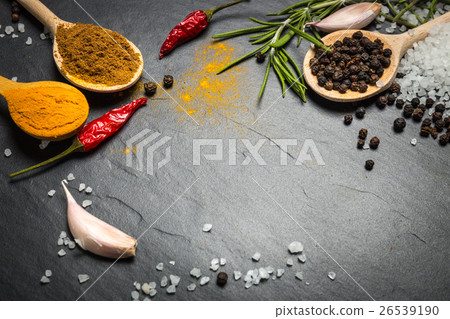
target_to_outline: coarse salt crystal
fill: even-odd
[[[4,153],[5,157],[9,158],[12,154],[12,151],[8,148],[7,147],[4,151]]]
[[[290,258],[289,257],[286,261],[286,265],[290,267],[293,266],[293,260]]]
[[[70,239],[67,237],[63,239],[64,243],[65,247],[66,246],[70,243]]]
[[[164,266],[164,265],[162,262],[156,265],[156,270],[161,271],[163,270]]]
[[[47,36],[43,33],[40,34],[40,39],[43,40],[47,39]]]
[[[135,287],[137,291],[140,291],[141,289],[141,284],[136,282]]]
[[[376,82],[376,86],[379,87],[383,87],[385,83],[381,80],[379,80]]]
[[[11,26],[6,26],[5,28],[5,32],[8,36],[9,35],[14,32],[14,28]]]
[[[22,23],[18,23],[17,27],[19,32],[22,33],[26,32],[25,31],[25,25]]]
[[[71,181],[75,179],[74,175],[75,174],[72,173],[68,174],[67,179],[69,181]]]
[[[193,268],[190,273],[190,275],[196,278],[200,278],[201,276],[201,270],[198,268]]]
[[[416,146],[417,144],[417,140],[418,139],[415,138],[411,139],[411,143],[410,141],[411,145]]]
[[[81,191],[85,190],[86,186],[84,183],[80,183],[78,191],[79,189],[79,192],[83,192]]]
[[[42,151],[44,149],[49,145],[50,141],[44,140],[43,139],[39,145],[39,147]]]
[[[219,264],[215,264],[210,266],[210,270],[215,271],[217,271],[219,269],[220,265]]]
[[[328,276],[331,280],[334,280],[336,278],[336,274],[334,272],[330,272],[329,271]]]
[[[152,297],[156,295],[157,294],[157,290],[152,288],[151,288],[149,293],[150,297]]]
[[[91,187],[87,187],[85,191],[86,194],[91,194],[93,190]]]
[[[62,238],[63,239],[67,237],[67,233],[65,231],[61,231],[60,236],[59,234],[59,238]]]
[[[192,292],[193,291],[196,289],[196,285],[195,283],[191,283],[191,284],[187,286],[187,290]]]
[[[301,281],[303,281],[304,276],[303,278],[303,272],[298,272],[295,274],[295,278]]]
[[[59,238],[57,244],[59,246],[65,245],[64,244],[64,240],[61,238]]]
[[[203,232],[210,232],[210,231],[212,228],[212,224],[204,224],[203,227]]]
[[[302,254],[302,256],[301,254],[298,258],[299,262],[304,263],[306,262],[306,256]]]
[[[174,265],[175,265],[175,261],[169,261],[169,264]]]
[[[275,275],[279,278],[282,277],[285,272],[285,270],[283,269],[277,269],[277,274]]]
[[[200,281],[200,285],[202,286],[206,284],[210,281],[210,278],[206,276],[205,276],[201,278]]]
[[[50,283],[50,279],[48,277],[44,276],[42,276],[40,281],[42,284],[46,284]]]
[[[151,282],[147,285],[149,285],[150,289],[155,289],[157,285],[156,282]]]
[[[66,255],[66,253],[62,248],[59,252],[58,250],[58,256],[61,257],[62,257]]]
[[[149,295],[150,291],[150,287],[148,283],[144,283],[141,287],[142,292],[147,295]]]
[[[55,190],[51,190],[48,192],[48,195],[49,197],[53,197],[55,195],[56,191]]]
[[[50,270],[46,270],[45,273],[46,278],[47,277],[51,277],[52,275],[52,271]]]
[[[20,37],[16,34],[12,34],[11,38],[12,37],[13,38],[17,38]]]
[[[258,252],[256,252],[252,257],[253,260],[257,262],[260,260],[261,254]]]
[[[176,287],[175,285],[171,285],[167,288],[166,292],[169,294],[175,294],[176,292]]]
[[[90,200],[85,200],[82,202],[82,206],[85,208],[92,205],[92,201]]]
[[[18,78],[19,77],[14,76],[16,77],[12,77],[11,80],[16,82]]]
[[[234,271],[234,278],[235,280],[239,280],[241,278],[242,274],[240,271]]]
[[[85,274],[79,274],[78,277],[79,283],[81,284],[89,280],[90,279],[89,275]]]
[[[131,294],[131,298],[134,300],[138,300],[139,298],[139,292],[135,291],[132,291]]]
[[[224,258],[220,258],[220,265],[222,266],[226,265],[226,259]]]
[[[252,281],[247,281],[245,284],[245,288],[248,289],[253,285]]]
[[[303,251],[303,245],[299,242],[297,241],[295,241],[290,244],[289,243],[288,249],[291,254],[295,254],[299,253]]]
[[[166,287],[168,283],[168,278],[165,276],[163,276],[161,280],[161,284],[160,282],[161,287]]]
[[[180,282],[180,278],[179,276],[171,275],[170,274],[170,279],[171,285],[178,286],[179,282]]]
[[[70,241],[68,245],[68,248],[72,250],[73,249],[77,246],[76,245],[74,241]]]
[[[32,43],[32,38],[30,37],[28,37],[25,43],[27,45],[31,45]]]

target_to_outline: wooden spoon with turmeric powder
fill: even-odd
[[[26,133],[38,139],[45,140],[56,141],[68,138],[75,135],[83,126],[87,118],[89,111],[89,105],[84,95],[77,89],[67,84],[58,82],[49,81],[25,83],[20,83],[12,81],[0,76],[0,95],[3,95],[7,101],[10,114],[14,122]]]
[[[77,87],[98,93],[111,93],[124,90],[135,84],[141,76],[143,71],[143,59],[140,51],[134,44],[118,33],[98,26],[79,23],[74,24],[60,19],[38,0],[16,0],[21,4],[34,16],[49,29],[52,36],[54,35],[53,56],[58,69],[65,78]]]

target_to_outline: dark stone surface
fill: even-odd
[[[281,100],[279,85],[272,73],[263,100],[258,104],[256,98],[263,75],[262,66],[248,60],[244,65],[247,70],[244,89],[250,94],[247,109],[213,124],[205,120],[195,125],[170,99],[149,101],[116,136],[91,153],[74,156],[51,167],[11,182],[8,174],[53,156],[66,147],[70,142],[51,143],[45,151],[38,148],[39,142],[20,132],[7,113],[5,100],[0,101],[0,150],[11,148],[12,158],[0,157],[0,234],[1,238],[0,295],[1,300],[74,300],[84,293],[80,300],[129,300],[134,282],[160,281],[162,275],[177,274],[182,279],[176,295],[168,295],[160,287],[154,300],[371,300],[446,300],[450,298],[449,242],[450,230],[449,204],[450,178],[448,147],[440,147],[436,141],[419,137],[420,124],[409,121],[403,133],[393,132],[392,122],[401,112],[395,108],[377,109],[372,100],[364,103],[368,112],[363,120],[355,119],[349,127],[343,125],[343,114],[355,111],[356,105],[333,104],[309,92],[305,105],[291,91]],[[175,79],[180,79],[193,62],[193,51],[208,42],[213,34],[252,25],[246,17],[264,18],[264,14],[288,6],[292,1],[252,1],[217,14],[208,30],[161,61],[157,57],[159,47],[172,27],[194,9],[214,7],[221,1],[93,1],[78,1],[100,25],[123,34],[140,48],[145,58],[145,69],[152,77],[161,78],[171,68]],[[113,261],[97,257],[78,248],[59,259],[57,239],[61,230],[68,231],[65,199],[59,182],[72,172],[76,178],[68,187],[79,202],[88,198],[94,202],[87,210],[139,239],[137,258],[117,262],[107,271]],[[8,78],[15,76],[22,82],[45,80],[63,81],[52,61],[50,40],[40,41],[41,24],[25,11],[20,17],[27,30],[15,40],[8,36],[0,39],[0,74]],[[146,128],[171,137],[172,160],[152,176],[126,166],[125,141]],[[192,165],[193,138],[223,138],[226,159],[229,139],[237,139],[237,165],[229,166],[227,160],[209,161],[202,157],[201,166]],[[250,269],[266,266],[287,269],[282,278],[245,289],[243,279],[236,282],[231,277],[233,269],[245,274]],[[45,5],[66,21],[92,23],[91,19],[74,1],[46,0]],[[92,119],[130,100],[131,96],[115,97],[88,93]],[[315,161],[299,166],[294,165],[305,139],[313,139],[326,165],[320,167]],[[355,149],[358,132],[363,126],[382,141],[377,151]],[[240,139],[247,139],[254,145],[261,137],[266,141],[259,152],[268,165],[258,166],[253,158],[249,165],[241,165],[249,153]],[[307,262],[301,265],[295,258],[293,268],[286,267],[287,245],[294,240],[302,241]],[[216,274],[207,268],[214,257],[225,257],[228,263],[220,270],[228,273],[230,280],[224,288],[215,284]],[[298,146],[290,146],[287,165],[280,165],[280,149],[269,142],[278,138],[298,139]],[[188,273],[196,266],[212,281],[192,293],[186,291],[187,284],[195,281]],[[0,33],[10,24],[9,1],[0,1]],[[227,41],[236,48],[236,57],[250,49],[246,36]],[[291,44],[290,51],[300,64],[309,43],[304,42],[298,51]],[[50,284],[43,286],[38,282],[46,269],[54,271]],[[94,188],[93,195],[78,193],[80,181]],[[364,170],[364,161],[372,158],[376,165],[370,173]],[[81,285],[77,282],[77,274],[88,274],[92,279]],[[303,270],[305,279],[302,283],[293,277],[298,270]],[[202,233],[203,223],[214,224],[211,233]],[[262,259],[255,264],[250,257],[258,250]],[[154,266],[164,261],[164,272],[157,272]],[[338,274],[333,282],[327,277],[329,270]],[[33,37],[33,46],[25,46],[26,36]],[[409,145],[412,137],[419,139],[416,148]],[[46,196],[50,188],[57,191],[53,198]],[[158,160],[163,157],[164,147],[155,154]]]

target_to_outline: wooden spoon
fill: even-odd
[[[446,23],[450,22],[450,12],[449,12],[427,23],[399,35],[388,35],[362,30],[363,35],[373,41],[378,38],[384,43],[384,48],[388,48],[392,50],[391,63],[389,67],[385,69],[383,75],[380,79],[383,83],[380,87],[373,85],[369,85],[368,89],[365,93],[361,93],[349,90],[346,93],[342,94],[334,90],[328,90],[318,85],[317,77],[312,74],[309,62],[314,56],[314,50],[311,48],[305,56],[303,64],[303,75],[310,88],[326,99],[338,102],[353,102],[363,100],[376,95],[389,88],[395,79],[400,61],[406,51],[412,47],[414,43],[423,40],[427,37],[432,26],[442,23]],[[347,36],[349,37],[358,30],[340,30],[327,35],[322,40],[327,46],[332,45],[335,41],[340,40]]]
[[[13,120],[23,131],[37,139],[55,141],[66,139],[76,134],[83,126],[87,118],[89,111],[89,106],[87,101],[83,94],[77,89],[67,84],[58,82],[48,81],[25,83],[20,83],[12,81],[0,76],[0,94],[4,96],[7,102],[10,113]],[[39,98],[45,94],[45,101],[51,101],[51,103],[45,104]],[[30,107],[32,104],[39,106],[34,109]],[[76,101],[68,100],[71,98],[76,99]],[[69,106],[72,109],[68,111]]]
[[[135,84],[139,79],[143,71],[143,59],[140,50],[131,42],[127,40],[130,46],[139,57],[139,61],[136,61],[139,65],[138,69],[128,83],[124,84],[108,86],[109,85],[90,83],[80,79],[74,75],[62,72],[62,60],[58,47],[57,39],[55,38],[53,46],[53,56],[58,69],[65,78],[76,86],[80,88],[95,92],[104,93],[111,93],[124,90]],[[52,36],[54,37],[58,27],[72,27],[74,24],[60,19],[38,0],[16,0],[43,24],[48,28]]]

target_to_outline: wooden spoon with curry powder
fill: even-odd
[[[20,83],[12,81],[0,76],[0,95],[4,96],[7,102],[11,117],[18,127],[28,134],[38,139],[54,141],[62,140],[74,136],[82,128],[88,116],[89,110],[89,106],[85,97],[79,90],[72,86],[64,83],[49,81],[25,83]]]
[[[65,78],[77,87],[98,93],[111,93],[124,90],[135,84],[141,76],[143,71],[143,60],[141,52],[134,44],[118,33],[98,26],[78,23],[74,24],[60,19],[38,0],[16,0],[42,23],[47,27],[54,38],[53,51],[53,56],[58,69]],[[87,43],[98,43],[98,51],[91,52],[92,46],[81,54]],[[69,57],[76,55],[72,62]],[[71,28],[77,32],[70,33]]]

